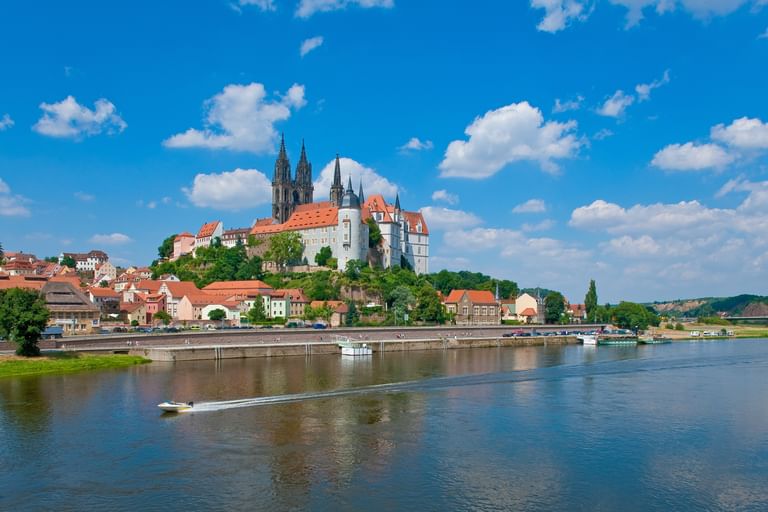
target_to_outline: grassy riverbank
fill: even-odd
[[[120,368],[146,363],[151,361],[143,357],[118,354],[99,355],[83,354],[71,352],[61,352],[33,358],[27,358],[15,356],[0,356],[0,378],[59,373],[68,373],[81,371]]]

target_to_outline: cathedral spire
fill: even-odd
[[[348,179],[347,191],[351,192],[353,191],[351,179],[351,174],[350,176],[349,174]]]
[[[361,204],[364,204],[365,200],[364,195],[362,181],[362,177],[361,177],[359,185],[359,189],[358,196]]]
[[[273,178],[273,183],[280,183],[290,181],[290,164],[288,159],[285,145],[284,134],[281,134],[281,143],[278,157],[275,163]]]
[[[396,211],[400,211],[401,209],[399,198],[399,192],[396,196],[395,204],[394,208]]]
[[[330,200],[333,205],[337,207],[341,205],[343,194],[344,196],[344,188],[341,181],[340,159],[337,152],[336,158],[333,182],[330,188]]]

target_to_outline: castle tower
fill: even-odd
[[[298,198],[298,204],[307,204],[313,202],[313,191],[314,189],[312,181],[312,166],[307,157],[304,142],[302,139],[302,145],[300,159],[296,169],[295,187]]]
[[[338,212],[338,231],[337,246],[334,252],[338,262],[338,268],[342,269],[346,268],[348,262],[355,259],[366,260],[366,253],[368,246],[367,241],[368,237],[367,226],[362,223],[362,215],[360,202],[358,196],[353,192],[351,178],[341,200]]]
[[[333,206],[340,207],[342,202],[342,198],[344,194],[344,190],[343,186],[341,182],[341,176],[339,156],[337,153],[335,164],[334,177],[333,182],[330,189],[330,200]]]
[[[293,184],[291,178],[291,170],[285,146],[284,135],[281,138],[281,144],[279,154],[275,163],[272,184],[273,201],[272,216],[275,221],[282,223],[286,221],[292,212],[293,190]]]

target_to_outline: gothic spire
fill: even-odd
[[[342,186],[341,181],[341,176],[340,165],[339,154],[337,153],[336,155],[334,175],[333,184],[333,186]]]
[[[401,209],[399,198],[399,192],[396,196],[395,206],[394,207],[396,211],[400,211]]]
[[[351,175],[349,175],[348,178],[348,183],[346,191],[353,192],[351,179]]]
[[[344,188],[341,181],[341,177],[340,162],[338,152],[336,156],[334,175],[333,182],[330,188],[330,200],[333,205],[337,207],[341,206],[342,200],[344,193]]]
[[[281,143],[278,157],[275,163],[273,179],[273,183],[290,181],[290,165],[285,146],[284,133],[281,136]]]
[[[359,191],[358,196],[361,204],[363,204],[365,201],[364,195],[362,181],[362,177],[360,180],[359,187]]]
[[[302,144],[300,158],[296,170],[296,181],[300,184],[305,185],[311,182],[312,179],[311,174],[311,165],[308,161],[306,154],[304,140],[302,140]]]

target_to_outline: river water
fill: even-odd
[[[179,363],[154,363],[125,370],[0,380],[0,510],[593,510],[768,510],[768,339],[629,347],[532,347],[391,353],[356,359],[322,356]],[[155,404],[168,398],[197,401],[197,412],[162,416]]]

